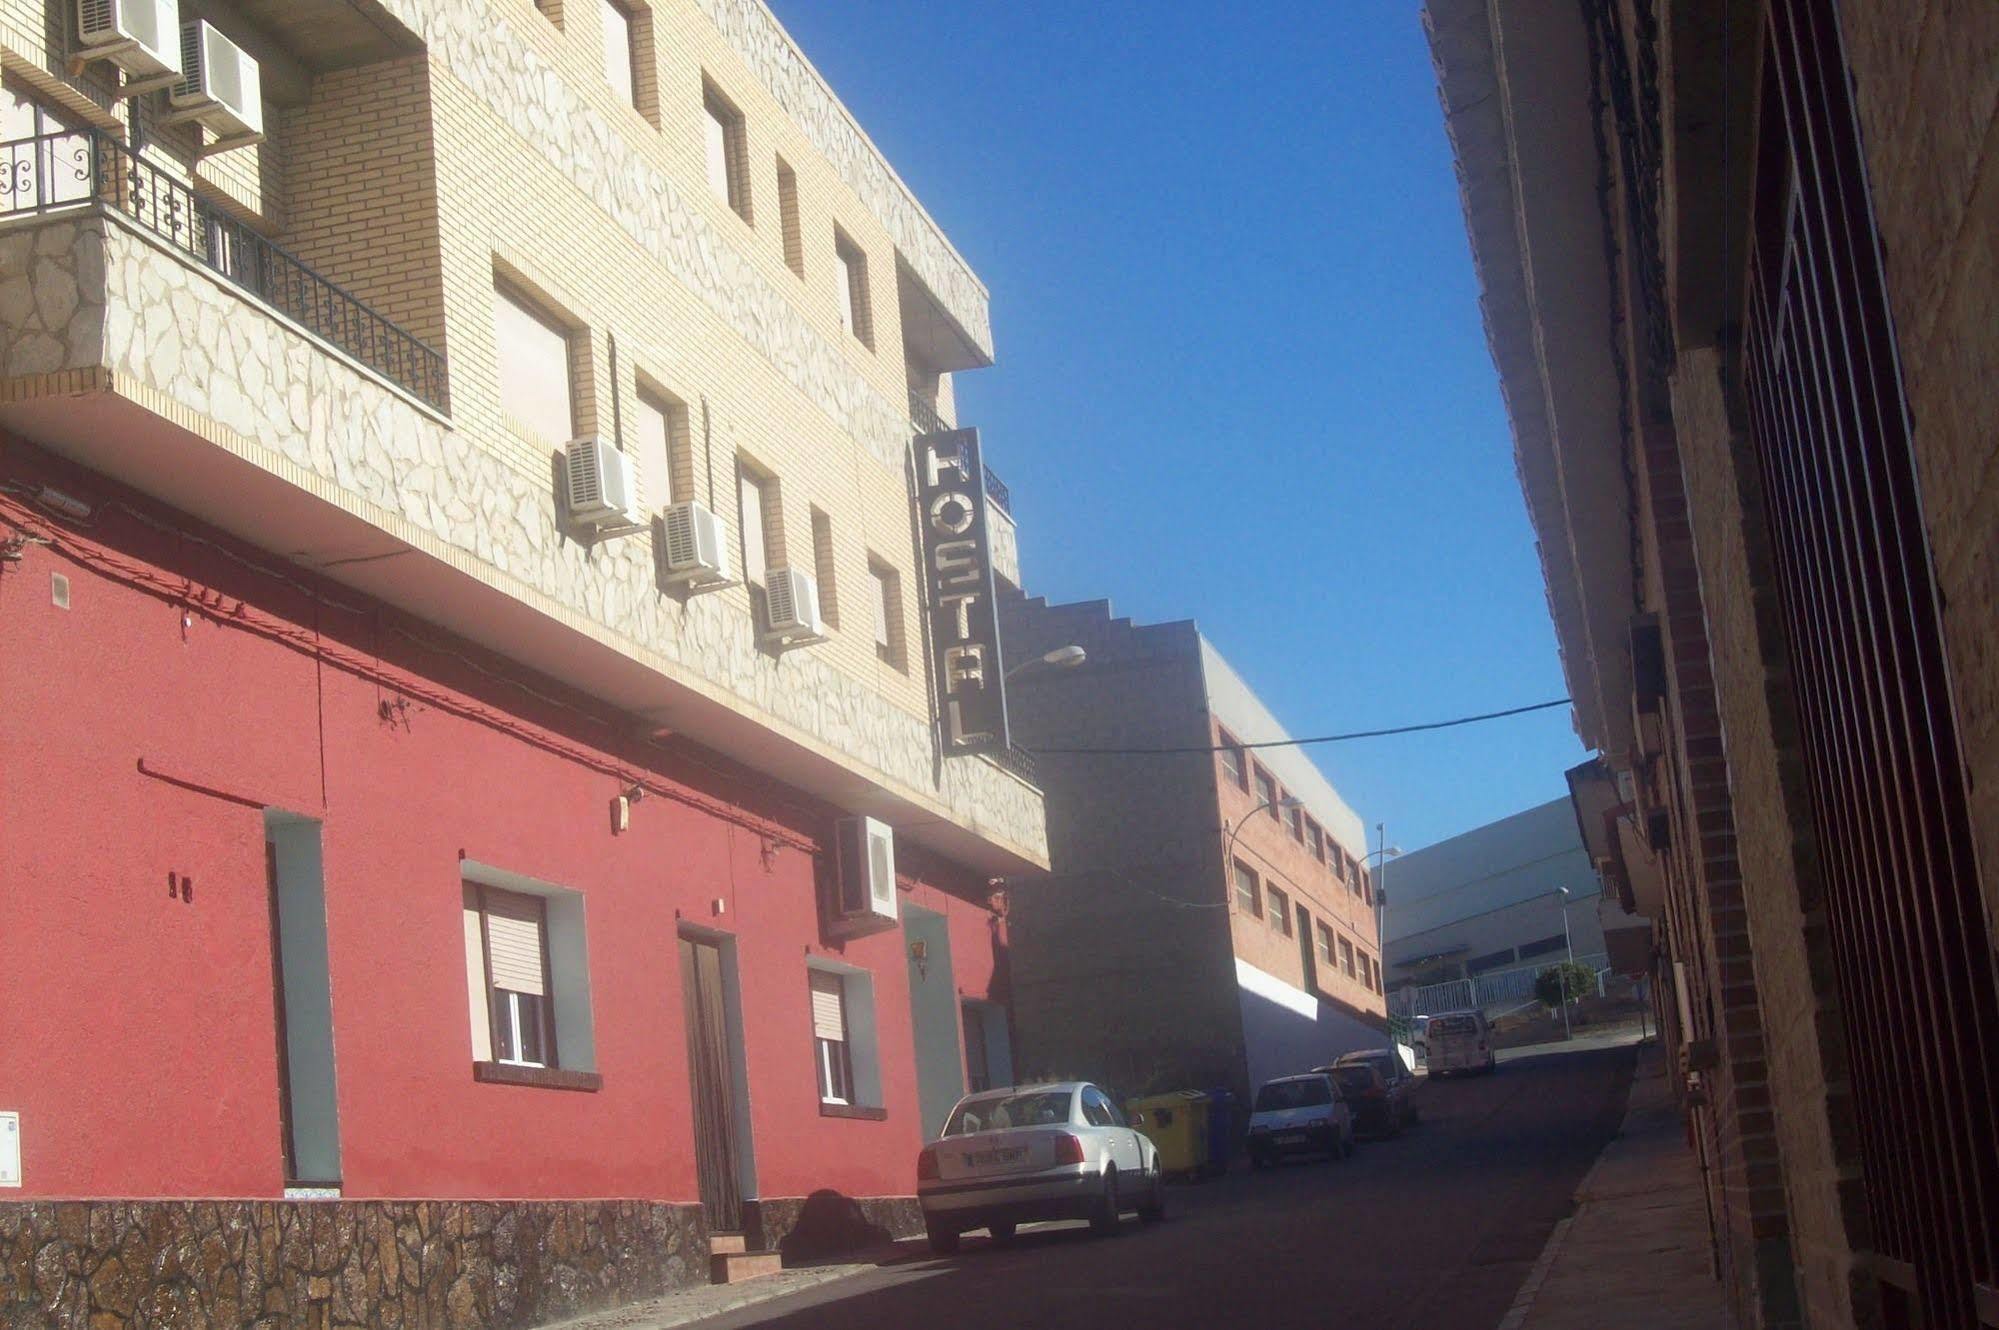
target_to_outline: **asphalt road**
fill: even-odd
[[[1568,1212],[1574,1188],[1621,1121],[1634,1055],[1631,1047],[1587,1048],[1512,1058],[1489,1077],[1455,1078],[1420,1087],[1422,1123],[1396,1139],[1368,1142],[1347,1162],[1307,1162],[1170,1190],[1167,1221],[1146,1227],[1129,1217],[1122,1236],[1102,1240],[1073,1225],[1025,1232],[1007,1249],[972,1235],[953,1258],[913,1258],[702,1323],[706,1327],[763,1327],[767,1330],[875,1330],[934,1326],[941,1330],[1234,1330],[1282,1330],[1340,1324],[1379,1330],[1493,1330],[1555,1225]]]

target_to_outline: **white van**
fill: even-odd
[[[1429,1074],[1433,1077],[1464,1071],[1491,1072],[1497,1064],[1492,1050],[1490,1028],[1482,1013],[1474,1010],[1434,1015],[1427,1025],[1427,1062]]]

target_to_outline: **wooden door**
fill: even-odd
[[[734,1046],[725,998],[723,957],[718,944],[681,936],[679,946],[689,1064],[689,1078],[699,1193],[711,1232],[740,1232],[743,1216],[735,1133]]]

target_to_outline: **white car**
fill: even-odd
[[[1112,1099],[1093,1084],[1069,1082],[1025,1086],[978,1093],[960,1100],[949,1116],[942,1135],[922,1149],[918,1163],[918,1195],[931,1248],[943,1254],[956,1250],[961,1233],[985,1227],[996,1241],[1010,1241],[1019,1222],[1086,1218],[1099,1234],[1117,1233],[1125,1208],[1135,1208],[1143,1221],[1156,1221],[1164,1215],[1165,1191],[1158,1151],[1151,1141],[1131,1127]]]
[[[1350,1157],[1354,1150],[1355,1126],[1352,1112],[1335,1080],[1326,1071],[1278,1078],[1264,1084],[1257,1092],[1249,1125],[1248,1151],[1253,1167],[1264,1168],[1283,1155],[1294,1153],[1321,1153],[1338,1160]]]

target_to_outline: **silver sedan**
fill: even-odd
[[[1165,1191],[1157,1148],[1132,1127],[1108,1095],[1089,1083],[1065,1082],[988,1091],[966,1097],[955,1106],[940,1137],[923,1148],[918,1162],[918,1193],[932,1250],[954,1252],[963,1232],[985,1227],[997,1241],[1010,1241],[1019,1222],[1087,1218],[1097,1233],[1116,1234],[1125,1208],[1134,1208],[1148,1223],[1164,1216]]]

